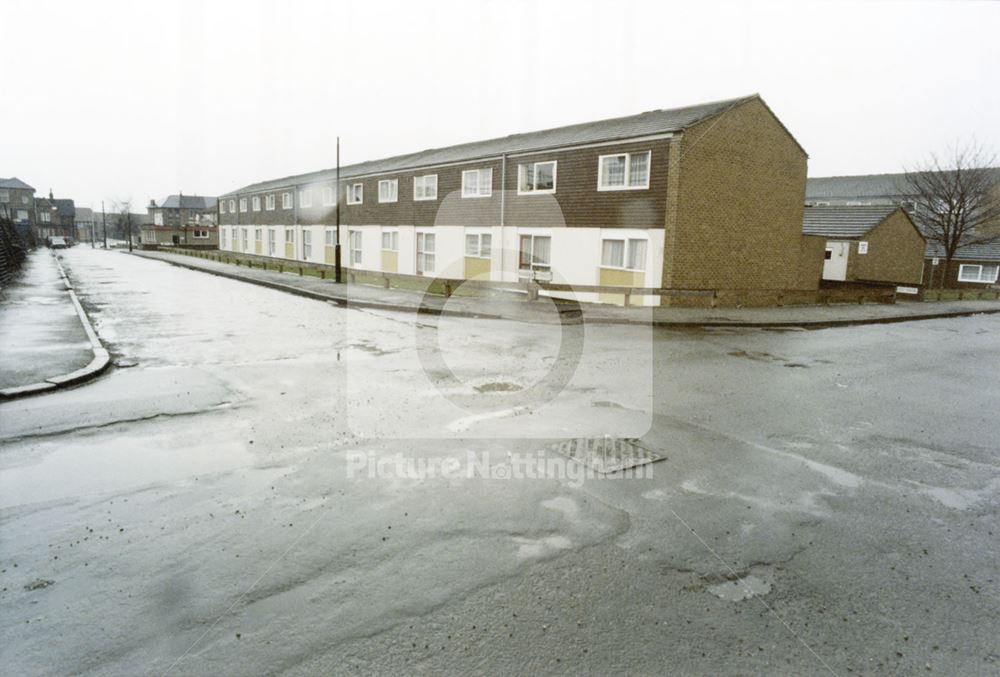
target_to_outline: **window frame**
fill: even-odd
[[[323,206],[336,206],[337,196],[333,186],[324,186],[321,198]]]
[[[226,214],[226,201],[224,200],[220,200],[218,204],[219,210],[220,215],[225,214]]]
[[[417,275],[422,276],[428,274],[435,275],[436,267],[436,236],[435,232],[419,231],[415,233],[415,253],[416,257],[415,266],[415,271]],[[433,248],[429,251],[426,249],[427,237],[433,238]],[[428,256],[430,256],[433,265],[429,268],[426,265]],[[423,257],[423,262],[420,258]]]
[[[284,241],[287,245],[289,243],[294,244],[295,240],[295,233],[294,228],[289,228],[285,227],[285,234]]]
[[[275,194],[271,193],[265,195],[265,210],[270,211],[274,211],[276,207],[276,203]]]
[[[246,213],[248,210],[248,203],[246,197],[240,197],[239,200],[239,213]]]
[[[613,153],[599,156],[597,176],[597,190],[600,192],[609,192],[635,190],[648,190],[650,185],[652,160],[651,157],[652,150],[636,151]],[[603,167],[606,159],[625,156],[625,161],[624,184],[620,186],[606,186],[602,185],[603,173]],[[631,160],[633,155],[647,155],[646,168],[646,177],[644,185],[631,185]]]
[[[646,257],[648,257],[649,245],[649,239],[641,237],[631,237],[625,235],[618,237],[601,237],[601,260],[600,267],[602,268],[632,272],[646,272]],[[609,241],[623,242],[622,255],[622,265],[617,265],[605,263],[604,258],[604,243]],[[641,267],[634,267],[629,265],[634,259],[633,251],[635,246],[639,242],[643,243],[643,255],[641,263]]]
[[[302,208],[310,208],[313,206],[312,199],[312,190],[307,188],[299,189],[299,206]]]
[[[312,255],[312,245],[311,230],[307,229],[303,229],[302,234],[302,249],[303,259],[306,260]]]
[[[261,212],[261,201],[259,195],[254,195],[251,200],[251,204],[253,212]]]
[[[399,252],[399,230],[383,230],[381,233],[381,251]],[[389,241],[390,247],[386,248],[386,236],[389,236]]]
[[[398,179],[383,179],[378,181],[378,203],[398,203]],[[392,186],[392,199],[383,199],[383,185]]]
[[[348,231],[348,238],[349,266],[363,265],[363,253],[364,249],[363,244],[363,231],[358,229],[352,229]]]
[[[486,167],[484,168],[469,169],[462,171],[462,198],[487,198],[492,197],[493,167]],[[477,184],[475,193],[470,193],[468,189],[466,177],[471,174],[477,174]],[[482,192],[482,178],[484,173],[488,173],[488,180],[486,183],[487,192]]]
[[[282,209],[284,210],[293,209],[293,194],[287,190],[282,193]]]
[[[492,258],[492,233],[488,232],[474,232],[465,234],[465,241],[464,256],[468,258],[476,258],[488,260]],[[470,238],[475,238],[476,245],[474,254],[469,252],[469,246]],[[489,244],[486,248],[485,254],[483,243],[485,237],[489,240]]]
[[[957,279],[958,282],[978,284],[993,284],[997,282],[998,276],[1000,276],[1000,263],[992,264],[960,264]],[[963,271],[968,268],[978,268],[977,280],[963,278]],[[993,275],[992,279],[983,279],[984,270],[988,267],[993,269]]]
[[[413,201],[434,201],[438,199],[438,176],[436,173],[417,176],[413,176]],[[433,196],[427,196],[427,180],[433,178],[434,192]],[[418,181],[421,181],[424,196],[418,198]]]
[[[335,228],[326,228],[324,231],[324,247],[336,247],[336,232]]]
[[[557,182],[558,160],[541,160],[518,164],[517,191],[517,195],[543,195],[556,193],[558,181]],[[524,170],[526,166],[531,165],[533,177],[537,176],[537,165],[551,164],[553,166],[552,175],[552,189],[539,189],[533,188],[525,191],[522,187],[524,182]]]
[[[268,228],[267,247],[268,255],[273,256],[277,248],[276,245],[276,234],[274,228]]]
[[[351,205],[359,205],[363,204],[364,182],[356,182],[347,186],[347,197],[346,204]],[[356,188],[360,189],[360,193],[357,200],[354,199],[354,189]]]
[[[228,202],[229,213],[233,214],[237,214],[236,207],[236,200],[231,198]]]
[[[518,236],[518,271],[526,271],[533,272],[537,271],[546,272],[551,272],[552,246],[552,239],[551,235],[528,233],[520,233]],[[537,263],[534,261],[535,257],[535,240],[541,238],[548,239],[548,260],[544,263]],[[532,259],[526,267],[524,264],[524,257],[525,249],[522,247],[526,238],[531,242],[531,250],[529,256]]]

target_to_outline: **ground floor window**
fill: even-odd
[[[433,273],[435,268],[435,235],[432,233],[416,233],[416,270],[418,275],[429,273]]]
[[[351,265],[360,265],[362,262],[362,255],[363,251],[362,242],[362,231],[350,231],[350,253]]]
[[[197,239],[205,239],[209,238],[209,231],[205,230],[193,230],[193,237]]]
[[[268,255],[274,255],[276,248],[276,237],[274,229],[268,229]]]
[[[387,231],[382,233],[382,240],[381,249],[387,251],[398,251],[398,231]]]
[[[294,243],[294,230],[290,228],[285,228],[285,243]]]
[[[248,233],[246,228],[240,228],[240,248],[244,253],[247,247]]]
[[[226,248],[227,244],[227,240],[228,230],[226,229],[220,229],[220,249]]]
[[[466,243],[465,250],[466,256],[472,257],[487,258],[491,257],[491,246],[492,238],[491,234],[466,234]]]
[[[255,242],[259,243],[262,242],[262,231],[260,228],[256,228],[254,236],[255,236]]]
[[[312,255],[311,248],[311,230],[303,230],[303,258],[308,259]]]
[[[334,228],[329,228],[325,230],[325,246],[333,247],[336,246],[336,232]]]
[[[645,267],[647,241],[643,239],[604,239],[602,243],[602,266],[607,267],[622,268],[639,271],[643,271]]]
[[[551,263],[551,237],[534,235],[520,235],[519,269],[524,270],[532,270],[549,271]]]
[[[959,270],[958,281],[963,282],[994,283],[998,280],[998,269],[1000,265],[994,265],[962,264]]]

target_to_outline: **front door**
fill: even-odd
[[[826,280],[845,281],[846,277],[850,244],[849,242],[836,242],[828,241],[826,244],[824,265],[822,278]]]

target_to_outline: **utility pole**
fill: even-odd
[[[335,248],[335,279],[336,283],[342,283],[341,247],[340,228],[340,148],[339,136],[337,136],[336,143],[336,173],[335,196],[335,206],[336,222],[335,235],[336,239]]]
[[[103,247],[106,251],[107,247],[107,237],[106,218],[104,200],[102,200],[102,214],[103,236]]]
[[[133,249],[132,235],[131,216],[130,208],[127,214],[127,222],[128,244],[129,252],[132,253]]]

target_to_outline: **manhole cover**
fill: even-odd
[[[637,439],[631,438],[595,437],[593,438],[579,438],[562,441],[553,447],[556,452],[570,459],[589,467],[602,474],[607,474],[665,459],[666,455],[652,451],[641,445]]]

